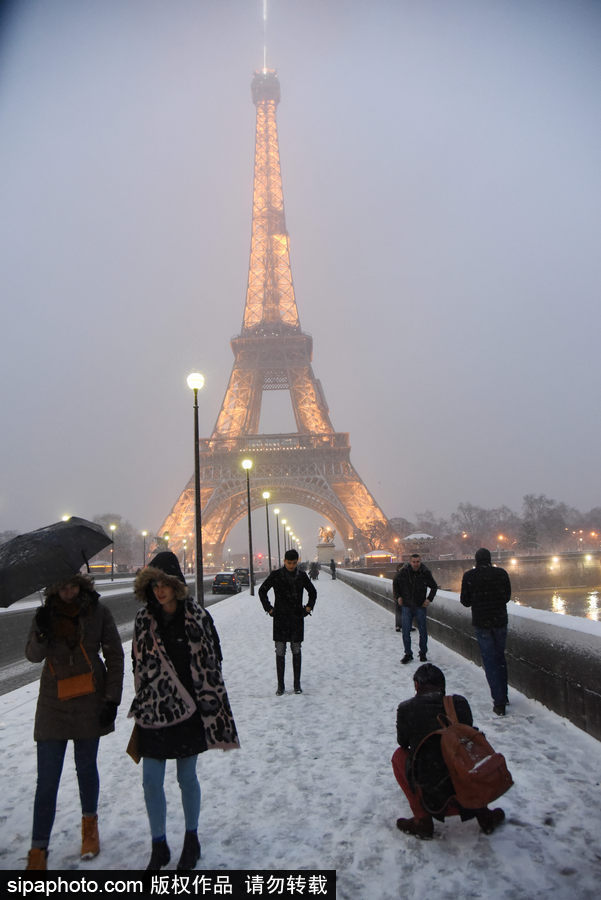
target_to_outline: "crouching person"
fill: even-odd
[[[444,701],[446,684],[444,674],[438,667],[428,663],[418,667],[414,675],[415,696],[399,705],[397,711],[397,738],[399,745],[392,758],[392,766],[396,779],[406,796],[413,814],[412,818],[399,818],[396,823],[399,830],[422,839],[433,838],[433,817],[442,822],[446,817],[459,815],[462,821],[476,818],[483,832],[490,835],[506,816],[500,807],[492,810],[487,807],[468,809],[459,805],[454,795],[454,789],[441,751],[439,739],[433,738],[421,744],[422,740],[440,727],[439,716],[445,716]],[[469,703],[462,695],[452,695],[458,722],[471,726],[473,722]]]

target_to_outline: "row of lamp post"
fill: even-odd
[[[188,386],[194,393],[194,449],[195,471],[194,481],[195,487],[195,538],[196,580],[196,597],[198,604],[204,607],[201,504],[198,411],[198,391],[203,387],[205,379],[201,373],[191,373],[187,379]],[[254,577],[250,488],[250,474],[253,464],[251,459],[245,458],[241,463],[246,475],[247,510],[248,522],[250,592],[254,596]],[[268,554],[268,567],[271,572],[272,564],[271,545],[269,521],[269,507],[270,491],[263,491],[262,496],[265,501]],[[284,552],[292,545],[292,541],[298,542],[286,519],[282,519],[284,546]],[[277,524],[276,530],[278,553],[278,566],[281,567],[281,555],[279,525],[279,517],[280,511],[277,507],[274,511]],[[186,541],[184,541],[184,572],[185,568]]]
[[[251,509],[250,494],[250,471],[254,463],[249,459],[244,459],[241,464],[246,473],[247,505],[249,548],[250,593],[254,596],[254,578]],[[301,546],[298,539],[284,517],[281,521],[283,535],[284,553],[295,543],[300,549]],[[272,564],[271,544],[269,518],[269,507],[270,491],[263,491],[262,496],[265,501],[266,524],[268,555],[268,568],[271,572]],[[276,528],[278,555],[278,567],[281,567],[280,522],[280,509],[276,507],[273,511],[276,518]]]

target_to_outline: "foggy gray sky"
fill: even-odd
[[[543,493],[584,510],[600,504],[599,327],[600,323],[601,143],[601,3],[572,0],[420,0],[270,0],[267,63],[278,70],[282,93],[278,116],[283,181],[294,281],[302,329],[314,335],[314,372],[323,385],[335,430],[350,432],[352,463],[388,516],[407,516],[426,509],[448,516],[462,500],[489,507],[505,504],[519,512],[524,493]],[[3,301],[1,403],[3,424],[0,529],[29,530],[71,514],[119,513],[140,528],[157,529],[192,473],[192,402],[185,374],[198,368],[207,378],[200,400],[201,435],[211,434],[234,360],[228,340],[241,329],[249,257],[255,114],[249,82],[263,59],[261,0],[20,0],[4,14],[0,47],[0,258]],[[265,394],[262,431],[293,430],[288,394]]]

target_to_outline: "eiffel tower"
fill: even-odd
[[[391,546],[395,534],[389,522],[351,464],[349,434],[334,431],[322,388],[312,369],[312,337],[301,330],[291,273],[289,240],[285,220],[276,114],[281,91],[276,71],[265,68],[253,74],[252,98],[256,108],[256,130],[251,248],[246,300],[241,333],[230,341],[235,359],[226,392],[211,438],[200,440],[200,473],[204,563],[221,565],[224,544],[229,532],[247,512],[246,478],[240,462],[246,457],[253,459],[251,508],[263,506],[262,492],[269,489],[273,503],[302,505],[321,514],[333,524],[345,547],[361,553],[373,547]],[[289,391],[297,428],[296,433],[259,434],[259,424],[263,391]],[[169,535],[169,546],[177,553],[194,531],[194,480],[192,476],[158,532]]]

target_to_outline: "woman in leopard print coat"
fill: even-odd
[[[237,732],[221,672],[221,648],[212,617],[189,596],[177,558],[172,552],[161,552],[137,576],[134,588],[136,596],[145,604],[136,615],[132,648],[135,694],[129,714],[135,720],[140,753],[143,758],[143,787],[152,838],[152,855],[148,868],[157,870],[168,863],[170,854],[166,839],[166,805],[163,785],[166,759],[175,759],[186,825],[186,834],[178,869],[193,869],[200,855],[197,829],[200,806],[200,789],[196,773],[197,755],[208,749],[233,749],[239,747]]]

